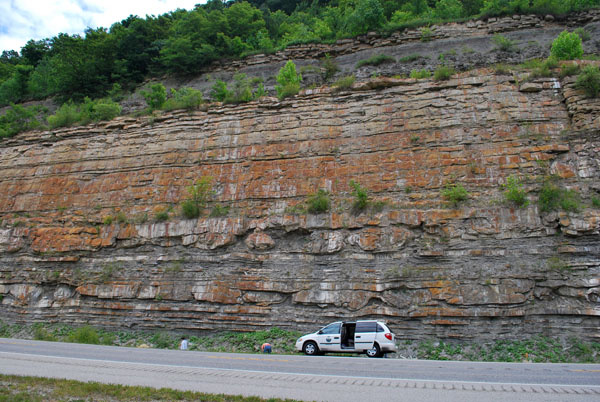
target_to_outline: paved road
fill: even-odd
[[[356,357],[310,357],[304,356],[235,354],[126,348],[6,339],[0,338],[0,374],[32,375],[125,384],[175,388],[205,392],[330,401],[470,401],[600,401],[600,365],[451,362],[387,359],[371,359]]]

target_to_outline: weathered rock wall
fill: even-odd
[[[270,98],[237,106],[210,107],[208,111],[180,112],[136,119],[125,117],[93,126],[23,134],[0,144],[0,287],[2,320],[21,322],[51,321],[102,326],[195,331],[228,329],[249,330],[274,326],[303,330],[341,318],[384,318],[401,338],[502,338],[538,334],[595,338],[600,337],[600,209],[592,207],[591,198],[600,194],[600,124],[597,100],[584,99],[573,87],[573,79],[541,79],[521,87],[512,75],[498,75],[483,69],[455,76],[451,81],[375,79],[357,84],[351,91],[333,92],[324,86],[283,102]],[[215,199],[205,212],[217,202],[230,208],[227,216],[184,220],[178,215],[180,201],[187,197],[186,186],[204,175],[214,177]],[[579,213],[541,212],[536,201],[543,179],[556,174],[558,185],[579,191],[583,205]],[[502,185],[510,175],[521,177],[532,203],[523,209],[504,203]],[[350,179],[363,184],[382,209],[353,212]],[[303,213],[307,196],[322,187],[332,193],[332,209],[328,214]],[[461,183],[471,193],[468,202],[452,207],[439,194],[447,183]],[[173,206],[168,222],[153,222],[155,211]]]

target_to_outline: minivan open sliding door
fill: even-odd
[[[356,321],[355,338],[355,346],[356,350],[360,351],[364,351],[372,348],[375,341],[377,328],[377,321]]]

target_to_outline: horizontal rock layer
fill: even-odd
[[[304,331],[337,319],[384,318],[400,338],[479,338],[520,337],[537,334],[598,338],[600,331],[600,210],[590,200],[600,192],[598,101],[585,100],[570,80],[540,79],[525,87],[511,75],[496,75],[484,69],[458,75],[449,81],[373,79],[341,92],[319,87],[285,102],[270,98],[237,106],[213,106],[206,111],[178,112],[139,118],[122,117],[105,124],[44,132],[30,132],[1,143],[0,173],[0,286],[2,319],[21,322],[49,321],[117,327],[195,331],[230,329],[244,331],[275,326]],[[205,217],[217,203],[230,209],[225,216],[183,220],[178,205],[189,196],[185,187],[204,176],[211,176],[216,195],[204,212]],[[536,202],[540,188],[551,174],[560,186],[578,191],[583,200],[580,212],[542,212]],[[521,179],[532,203],[521,209],[504,201],[504,185],[511,174]],[[324,214],[306,214],[306,198],[322,187],[331,193],[332,209]],[[364,211],[353,210],[350,179],[368,188],[372,205]],[[451,184],[463,184],[470,199],[453,207],[440,193]],[[156,211],[171,211],[169,221],[154,222]]]

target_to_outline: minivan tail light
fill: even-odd
[[[392,340],[393,337],[391,333],[385,333],[384,335],[388,340]]]

